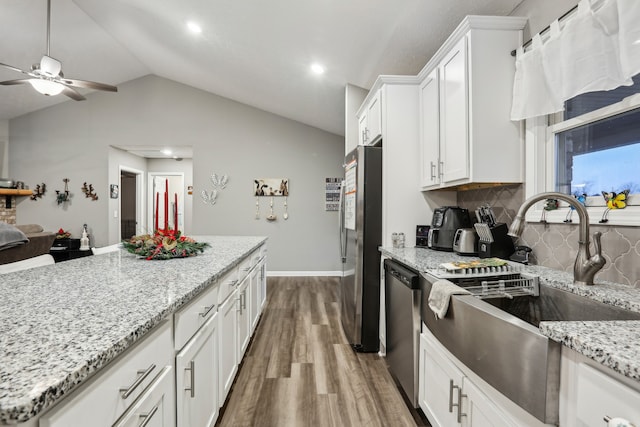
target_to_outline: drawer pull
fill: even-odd
[[[138,371],[139,376],[132,385],[127,388],[120,389],[122,399],[127,399],[134,391],[151,373],[157,366],[153,364],[144,371]]]
[[[157,411],[158,410],[158,406],[157,405],[147,414],[142,414],[141,413],[140,418],[144,418],[143,419],[142,423],[139,424],[139,427],[146,427],[150,421]]]
[[[467,395],[462,393],[462,388],[458,386],[458,409],[457,407],[458,413],[457,418],[457,422],[460,423],[462,422],[462,418],[463,416],[467,416],[467,414],[462,412],[462,399],[467,397]]]
[[[238,282],[237,278],[236,280],[233,280],[227,283],[227,285],[231,287],[235,286]]]
[[[242,269],[243,272],[248,272],[251,268],[251,266],[249,266]]]
[[[210,306],[205,306],[203,312],[199,313],[199,316],[204,317],[205,317],[217,306],[214,304]]]
[[[246,309],[247,290],[245,289],[241,295],[242,307],[243,310],[247,310]]]
[[[243,294],[240,294],[237,299],[238,307],[236,310],[238,312],[239,312],[241,316],[243,313],[242,295]]]
[[[628,423],[626,424],[630,427],[635,427],[635,424],[630,423],[628,420],[620,418],[618,418],[614,420],[617,421],[621,423]],[[607,423],[607,426],[611,420],[612,422],[612,418],[608,416],[604,416],[603,420]],[[623,425],[625,424],[620,424]]]
[[[187,370],[185,371],[190,371],[190,382],[191,386],[188,388],[183,389],[186,391],[190,391],[190,397],[193,398],[195,397],[195,363],[193,360],[189,362],[189,367],[183,369]]]

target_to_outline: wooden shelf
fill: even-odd
[[[0,196],[30,196],[33,194],[33,190],[27,189],[12,189],[0,188]]]

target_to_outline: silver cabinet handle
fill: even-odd
[[[456,406],[453,402],[453,389],[455,388],[453,380],[450,380],[449,395],[449,413],[452,413],[453,411],[453,407]]]
[[[246,267],[242,269],[243,272],[247,272],[251,269],[250,265],[249,267]]]
[[[139,427],[146,427],[150,421],[153,416],[154,416],[158,409],[158,408],[157,404],[148,414],[142,414],[141,413],[140,418],[144,418],[141,424],[139,424]]]
[[[247,290],[245,289],[241,295],[242,303],[242,307],[245,311],[246,309],[246,294]]]
[[[242,302],[242,295],[243,294],[239,295],[237,299],[238,305],[238,307],[236,311],[240,313],[242,316],[243,311]]]
[[[144,371],[138,371],[139,376],[132,385],[127,388],[121,388],[120,390],[122,399],[127,399],[133,392],[150,374],[157,366],[153,364]]]
[[[236,285],[238,282],[237,278],[236,280],[233,280],[227,283],[227,285],[231,287]]]
[[[204,311],[198,314],[200,315],[198,316],[205,317],[217,306],[214,304],[210,306],[206,306],[202,309],[204,309]]]
[[[430,176],[432,180],[435,180],[436,178],[436,165],[432,160],[430,163]]]
[[[457,422],[460,423],[463,416],[466,416],[467,414],[462,412],[462,399],[467,397],[467,395],[462,393],[462,388],[458,386],[458,405],[457,403],[458,409]]]
[[[440,176],[444,176],[444,161],[440,161],[439,164],[439,174]]]
[[[195,363],[192,359],[189,363],[189,367],[184,368],[186,372],[187,371],[190,371],[190,383],[192,385],[188,388],[183,389],[186,391],[190,391],[190,397],[193,398],[195,397]]]

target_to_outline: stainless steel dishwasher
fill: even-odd
[[[421,292],[419,284],[419,273],[402,264],[388,259],[384,261],[385,277],[385,304],[386,326],[386,358],[391,372],[401,386],[409,402],[414,408],[418,408],[418,385],[419,341],[421,324],[420,317]]]

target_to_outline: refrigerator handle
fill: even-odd
[[[340,251],[342,262],[346,262],[346,231],[344,227],[344,202],[345,180],[341,181],[339,204],[339,225]]]

